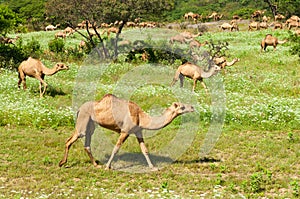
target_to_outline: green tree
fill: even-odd
[[[1,35],[5,35],[10,31],[14,29],[14,27],[16,27],[18,23],[18,18],[14,12],[6,6],[4,5],[0,5],[0,29]]]
[[[18,14],[19,18],[20,18],[33,28],[33,30],[40,30],[45,20],[45,0],[5,0],[5,4],[13,11]]]
[[[77,24],[83,20],[86,20],[86,24],[90,23],[98,38],[102,46],[103,53],[98,52],[99,54],[103,54],[105,58],[117,56],[117,42],[120,34],[124,26],[128,21],[132,21],[137,18],[144,18],[148,20],[150,17],[154,18],[160,15],[164,10],[168,10],[173,8],[174,4],[174,0],[71,0],[67,1],[63,0],[49,0],[46,5],[46,11],[47,17],[54,18],[59,22],[67,24],[72,27],[76,27]],[[100,34],[97,30],[97,26],[102,23],[113,23],[117,21],[122,22],[118,26],[118,32],[114,41],[114,55],[110,55],[104,45],[103,39]],[[92,39],[91,33],[86,36],[82,34],[92,45],[93,47],[97,47],[96,46],[95,40]],[[87,33],[91,32],[90,31],[88,26],[86,26]]]

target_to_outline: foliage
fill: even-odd
[[[49,41],[48,46],[50,51],[57,53],[63,52],[65,47],[65,43],[63,39],[59,38],[55,38],[55,39]]]
[[[42,25],[42,24],[46,22],[45,15],[45,0],[4,0],[5,3],[20,19],[29,25],[30,25],[33,30],[40,30]]]
[[[299,37],[296,33],[290,32],[289,41],[290,43],[291,41],[291,47],[290,52],[295,55],[298,55],[300,59],[300,35]]]
[[[1,35],[5,35],[10,31],[14,29],[20,22],[20,21],[14,12],[6,6],[0,4],[0,33]]]

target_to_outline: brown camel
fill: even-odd
[[[220,25],[221,30],[225,31],[227,29],[231,31],[233,31],[235,29],[237,31],[239,31],[238,25],[235,23],[231,24],[227,23],[222,23],[224,24]]]
[[[200,43],[200,42],[196,40],[192,40],[190,43],[190,48],[199,48],[206,45],[207,43],[208,45],[208,41],[206,41],[202,43]]]
[[[69,67],[62,63],[58,63],[51,69],[45,67],[41,61],[30,57],[28,59],[22,62],[18,68],[18,75],[19,79],[18,84],[18,88],[20,88],[20,84],[23,83],[23,87],[24,91],[26,88],[26,75],[37,79],[40,81],[39,89],[40,91],[40,97],[42,97],[45,92],[47,87],[47,83],[44,80],[45,75],[51,76],[61,70],[67,70],[70,68]],[[42,93],[42,84],[44,88]]]
[[[49,25],[45,27],[45,31],[52,31],[56,29],[56,28],[60,26],[60,24],[58,24],[54,26],[53,25]]]
[[[179,34],[174,36],[172,37],[171,37],[169,42],[172,44],[176,41],[177,42],[181,43],[181,44],[189,42],[188,41],[183,35]]]
[[[65,39],[67,35],[66,33],[62,32],[58,32],[55,34],[55,38],[60,38],[58,37]]]
[[[225,74],[226,72],[226,68],[227,66],[231,66],[235,64],[235,63],[240,61],[240,59],[239,58],[235,58],[230,62],[227,61],[225,57],[221,56],[223,57],[215,57],[214,60],[215,64],[219,66],[220,66],[221,70],[222,68]]]
[[[202,35],[202,33],[200,32],[196,34],[191,34],[193,33],[187,32],[186,31],[179,34],[180,35],[182,36],[186,39],[190,39],[195,38]]]
[[[152,117],[146,114],[138,105],[133,102],[118,98],[112,94],[108,94],[98,101],[90,101],[83,104],[79,109],[77,116],[75,132],[69,138],[66,142],[65,147],[65,153],[63,158],[59,163],[60,167],[67,162],[68,154],[71,145],[80,138],[86,136],[84,148],[94,166],[97,167],[98,165],[95,160],[90,149],[91,137],[95,129],[95,123],[105,128],[116,132],[120,134],[119,138],[106,165],[106,169],[111,169],[111,163],[114,157],[119,150],[121,146],[126,140],[130,134],[134,134],[139,142],[141,150],[150,168],[155,169],[148,155],[148,151],[145,145],[142,133],[142,129],[157,130],[163,128],[169,124],[178,116],[189,112],[193,112],[194,108],[190,105],[183,104],[175,101],[169,108],[167,108],[161,116]]]
[[[174,77],[172,82],[171,85],[172,87],[180,78],[180,87],[183,87],[183,81],[185,76],[189,78],[193,79],[194,82],[192,90],[193,92],[195,89],[197,80],[200,81],[206,92],[208,94],[207,88],[204,82],[203,83],[203,78],[208,78],[217,73],[220,69],[220,67],[216,65],[212,66],[207,72],[205,71],[201,68],[196,65],[189,62],[186,63],[181,65],[180,65],[177,70]]]
[[[254,21],[250,23],[248,27],[248,31],[253,30],[259,30],[260,28],[259,22],[256,22]]]
[[[261,52],[262,50],[266,51],[266,47],[269,46],[273,46],[274,48],[274,52],[276,49],[277,44],[282,44],[288,41],[286,40],[281,41],[276,38],[277,37],[272,36],[272,34],[267,34],[265,38],[262,40],[261,45]]]

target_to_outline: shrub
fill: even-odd
[[[48,46],[50,51],[57,53],[63,52],[63,51],[65,47],[65,43],[63,39],[59,38],[58,39],[54,39],[49,41]]]

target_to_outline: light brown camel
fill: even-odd
[[[266,29],[270,26],[266,23],[268,22],[261,22],[260,24],[259,22],[259,27],[262,29]]]
[[[64,33],[68,36],[74,33],[75,31],[73,28],[69,27],[68,27],[64,29],[63,32]]]
[[[182,35],[182,36],[186,38],[184,39],[190,39],[195,38],[202,35],[202,33],[200,32],[196,34],[193,34],[189,32],[185,31],[186,32],[182,32],[178,35]]]
[[[200,42],[196,40],[192,40],[190,43],[190,48],[199,48],[206,45],[207,43],[208,45],[208,41],[203,41],[205,42],[201,43]]]
[[[283,41],[277,40],[279,39],[273,36],[271,35],[273,34],[267,34],[265,38],[261,41],[261,52],[262,50],[266,51],[266,47],[269,46],[273,46],[274,48],[274,52],[276,49],[277,44],[282,44],[288,41],[286,40],[281,40]]]
[[[59,71],[63,70],[67,70],[70,68],[69,67],[62,63],[58,63],[51,69],[45,67],[41,61],[30,57],[28,59],[22,62],[18,68],[18,75],[19,79],[18,84],[18,88],[20,88],[20,84],[23,83],[23,88],[25,91],[26,87],[26,76],[32,77],[38,79],[40,82],[39,88],[40,92],[40,97],[42,97],[45,92],[47,87],[47,83],[44,80],[45,75],[49,76],[53,75]],[[42,84],[44,87],[43,92],[42,89]]]
[[[227,23],[222,23],[224,24],[220,25],[221,30],[225,31],[225,30],[229,29],[227,30],[233,31],[234,30],[239,31],[238,25],[236,23],[230,24],[226,22]]]
[[[180,34],[179,34],[177,35],[176,35],[170,38],[169,42],[172,44],[176,41],[177,42],[181,43],[181,44],[189,42],[188,41],[185,37]]]
[[[260,28],[259,22],[252,21],[249,25],[248,27],[248,31],[253,30],[259,30]]]
[[[291,30],[294,26],[296,28],[300,27],[300,22],[294,21],[290,21],[292,22],[288,23],[288,30]]]
[[[240,59],[239,58],[235,58],[230,62],[227,61],[225,57],[221,56],[223,57],[215,57],[213,60],[216,65],[220,66],[220,67],[224,72],[225,74],[226,72],[226,68],[227,66],[231,66],[235,64],[235,63],[240,61]]]
[[[68,154],[71,145],[80,138],[86,136],[84,147],[91,161],[96,168],[98,166],[92,154],[90,147],[91,141],[91,137],[95,129],[95,123],[105,128],[116,132],[120,134],[119,138],[106,165],[106,169],[111,169],[111,164],[114,157],[119,150],[121,146],[126,140],[130,134],[134,134],[138,141],[142,152],[145,157],[149,167],[155,169],[148,155],[148,151],[145,145],[142,133],[142,129],[157,130],[163,128],[172,122],[177,116],[194,111],[194,108],[190,105],[183,104],[175,101],[169,108],[167,108],[161,116],[152,117],[146,114],[136,103],[119,98],[111,94],[107,94],[100,101],[90,101],[83,104],[79,109],[77,113],[77,117],[75,131],[67,140],[65,146],[65,151],[63,159],[59,163],[60,167],[67,162]]]
[[[205,90],[205,91],[208,95],[208,91],[206,86],[204,82],[203,81],[204,78],[208,78],[217,73],[220,69],[220,67],[216,65],[212,66],[207,72],[198,66],[189,62],[188,62],[179,66],[176,72],[172,82],[171,85],[172,87],[180,78],[180,87],[183,87],[183,83],[184,77],[187,77],[193,79],[193,86],[192,91],[194,92],[196,85],[197,80],[200,81]]]
[[[53,25],[49,25],[45,27],[45,31],[52,31],[56,29],[56,28],[60,26],[60,24],[58,24],[54,26]]]
[[[277,14],[277,16],[276,14],[274,18],[275,20],[276,21],[285,19],[285,16],[281,14]]]
[[[58,37],[65,39],[67,35],[66,33],[62,32],[58,32],[55,34],[55,38],[60,38]]]

